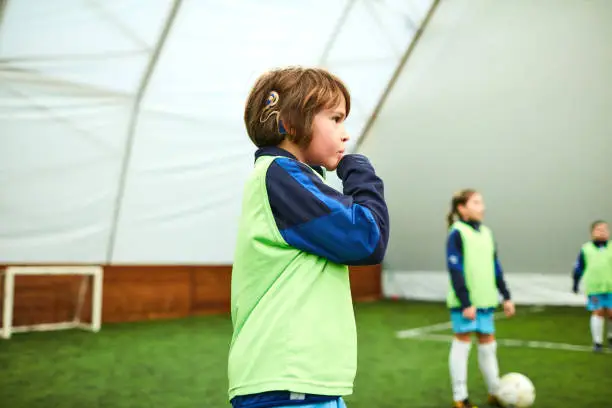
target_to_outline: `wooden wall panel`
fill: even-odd
[[[127,266],[114,265],[104,267],[103,300],[102,318],[105,323],[175,318],[210,313],[227,313],[230,309],[230,296],[231,266],[165,266],[149,265]],[[90,321],[91,311],[91,284],[82,286],[84,278],[91,282],[91,278],[74,276],[21,276],[16,279],[14,318],[14,325],[24,325],[72,320],[77,309],[77,301],[82,287],[88,288],[85,292],[85,300],[81,312],[81,321]],[[351,287],[355,301],[370,301],[380,299],[382,295],[381,278],[381,266],[372,266],[351,268]],[[3,300],[3,287],[0,293],[0,300]],[[0,317],[2,308],[0,301]]]
[[[231,266],[219,266],[217,267],[203,267],[197,268],[192,278],[192,314],[200,314],[204,313],[229,312],[230,308]]]
[[[369,266],[355,267],[351,268],[351,287],[354,300],[359,302],[379,300],[382,296],[382,268],[380,264],[375,266]]]
[[[105,268],[103,291],[103,322],[133,321],[166,318],[173,318],[186,316],[190,314],[191,306],[191,280],[192,268],[179,266],[114,266]]]

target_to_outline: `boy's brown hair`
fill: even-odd
[[[447,224],[449,228],[452,226],[456,219],[460,218],[459,217],[458,207],[466,204],[469,199],[477,192],[475,189],[468,188],[459,191],[454,194],[451,200],[451,207],[449,212],[447,215]]]
[[[289,67],[272,70],[259,77],[255,83],[248,97],[244,113],[244,120],[249,137],[257,147],[276,146],[286,138],[302,148],[308,147],[312,138],[312,121],[316,114],[325,109],[331,109],[338,105],[344,97],[347,117],[350,110],[350,93],[342,81],[337,77],[324,69],[316,68]]]

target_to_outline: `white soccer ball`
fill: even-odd
[[[500,378],[499,386],[496,394],[499,401],[504,408],[528,408],[533,405],[536,397],[535,388],[531,380],[523,374],[517,373],[508,373]]]

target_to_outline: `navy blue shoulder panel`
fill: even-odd
[[[341,193],[324,183],[312,168],[296,160],[286,157],[278,157],[271,164],[266,175],[266,184],[269,201],[276,223],[282,236],[290,245],[300,249],[329,259],[334,262],[350,265],[356,265],[381,262],[385,251],[388,233],[374,215],[376,207],[357,203],[354,196]]]

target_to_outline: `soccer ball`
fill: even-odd
[[[533,406],[535,399],[535,388],[531,380],[523,374],[517,373],[508,373],[500,378],[499,386],[496,394],[497,398],[504,408],[527,408]]]

